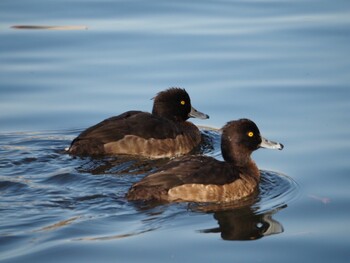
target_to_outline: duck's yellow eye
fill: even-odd
[[[185,105],[187,103],[183,100],[182,99],[180,103],[182,104],[180,105]]]
[[[253,137],[254,135],[255,134],[251,131],[247,133],[248,137]]]

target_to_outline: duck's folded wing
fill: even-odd
[[[160,186],[165,189],[169,189],[180,185],[189,184],[210,184],[221,185],[229,183],[240,177],[238,171],[232,170],[229,164],[222,162],[210,157],[202,156],[193,157],[192,155],[187,157],[181,158],[173,161],[164,166],[162,170],[153,174],[147,176],[139,182],[134,185],[134,187],[145,187]]]
[[[129,111],[120,115],[113,117],[107,119],[87,129],[78,136],[75,140],[93,139],[101,142],[102,143],[106,143],[120,140],[126,135],[133,135],[142,137],[146,139],[153,138],[158,139],[171,138],[175,138],[180,132],[172,122],[155,116],[147,112],[135,111]]]

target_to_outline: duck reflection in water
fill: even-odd
[[[213,213],[214,220],[217,220],[219,226],[214,228],[199,230],[200,233],[221,233],[221,238],[224,240],[256,240],[268,235],[278,234],[283,232],[283,226],[277,221],[273,219],[273,215],[277,212],[277,209],[263,213],[257,214],[249,205],[244,207],[230,210],[217,211]]]

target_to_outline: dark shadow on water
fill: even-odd
[[[248,206],[247,207],[237,208],[232,210],[222,211],[218,211],[213,213],[213,218],[218,222],[218,227],[211,228],[207,229],[199,230],[200,233],[220,233],[222,240],[254,240],[262,238],[262,237],[274,234],[278,234],[283,232],[283,228],[282,224],[277,221],[273,219],[273,215],[278,211],[274,210],[264,213],[260,214],[256,214],[252,208]],[[281,209],[287,207],[286,206],[279,208]]]
[[[256,240],[270,235],[282,233],[284,230],[282,224],[274,219],[273,216],[279,211],[287,207],[287,205],[282,205],[281,207],[267,211],[261,212],[257,211],[255,204],[239,206],[239,203],[234,203],[230,209],[230,205],[210,204],[198,204],[188,203],[183,209],[183,211],[191,211],[195,213],[212,214],[218,226],[210,228],[197,230],[197,232],[205,234],[214,234],[219,233],[223,240],[235,240],[239,241],[248,240]],[[153,220],[157,220],[159,224],[163,223],[168,220],[173,220],[176,215],[170,212],[170,216],[165,210],[171,206],[171,204],[164,205],[164,203],[148,203],[148,204],[137,202],[132,203],[140,213],[144,213],[152,219],[156,214],[157,219],[149,220],[143,220],[146,229],[150,228],[147,224],[151,222],[154,230],[158,228],[153,225],[157,224]],[[181,206],[176,208],[180,210]],[[177,204],[172,204],[176,206]]]

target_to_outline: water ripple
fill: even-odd
[[[257,212],[261,213],[267,210],[275,209],[283,206],[295,200],[298,196],[299,191],[299,187],[297,183],[291,178],[283,174],[275,172],[269,171],[261,171],[261,176],[259,200],[256,204]]]
[[[294,199],[298,188],[296,183],[289,177],[279,173],[268,171],[261,171],[261,181],[259,194],[237,203],[216,205],[185,203],[143,207],[127,202],[125,195],[131,185],[169,160],[133,159],[129,157],[109,157],[97,159],[72,157],[63,152],[72,138],[71,131],[54,131],[54,132],[10,134],[0,136],[2,149],[6,157],[1,162],[4,172],[0,179],[0,188],[2,192],[2,215],[4,223],[0,225],[6,229],[6,240],[19,244],[28,238],[35,238],[44,233],[52,235],[54,240],[68,239],[78,241],[90,241],[120,239],[143,234],[163,228],[179,227],[183,224],[196,228],[196,220],[202,220],[203,215],[212,215],[218,226],[213,228],[197,230],[201,233],[221,233],[221,238],[233,240],[254,239],[264,236],[283,232],[282,224],[273,219],[273,214],[282,209]],[[203,154],[221,159],[219,130],[201,127],[204,143],[198,151]],[[188,211],[192,211],[196,218],[188,219]],[[16,216],[19,211],[27,216],[21,219]],[[92,230],[90,224],[95,224]],[[71,233],[68,229],[75,229]],[[19,238],[26,235],[25,239]]]

